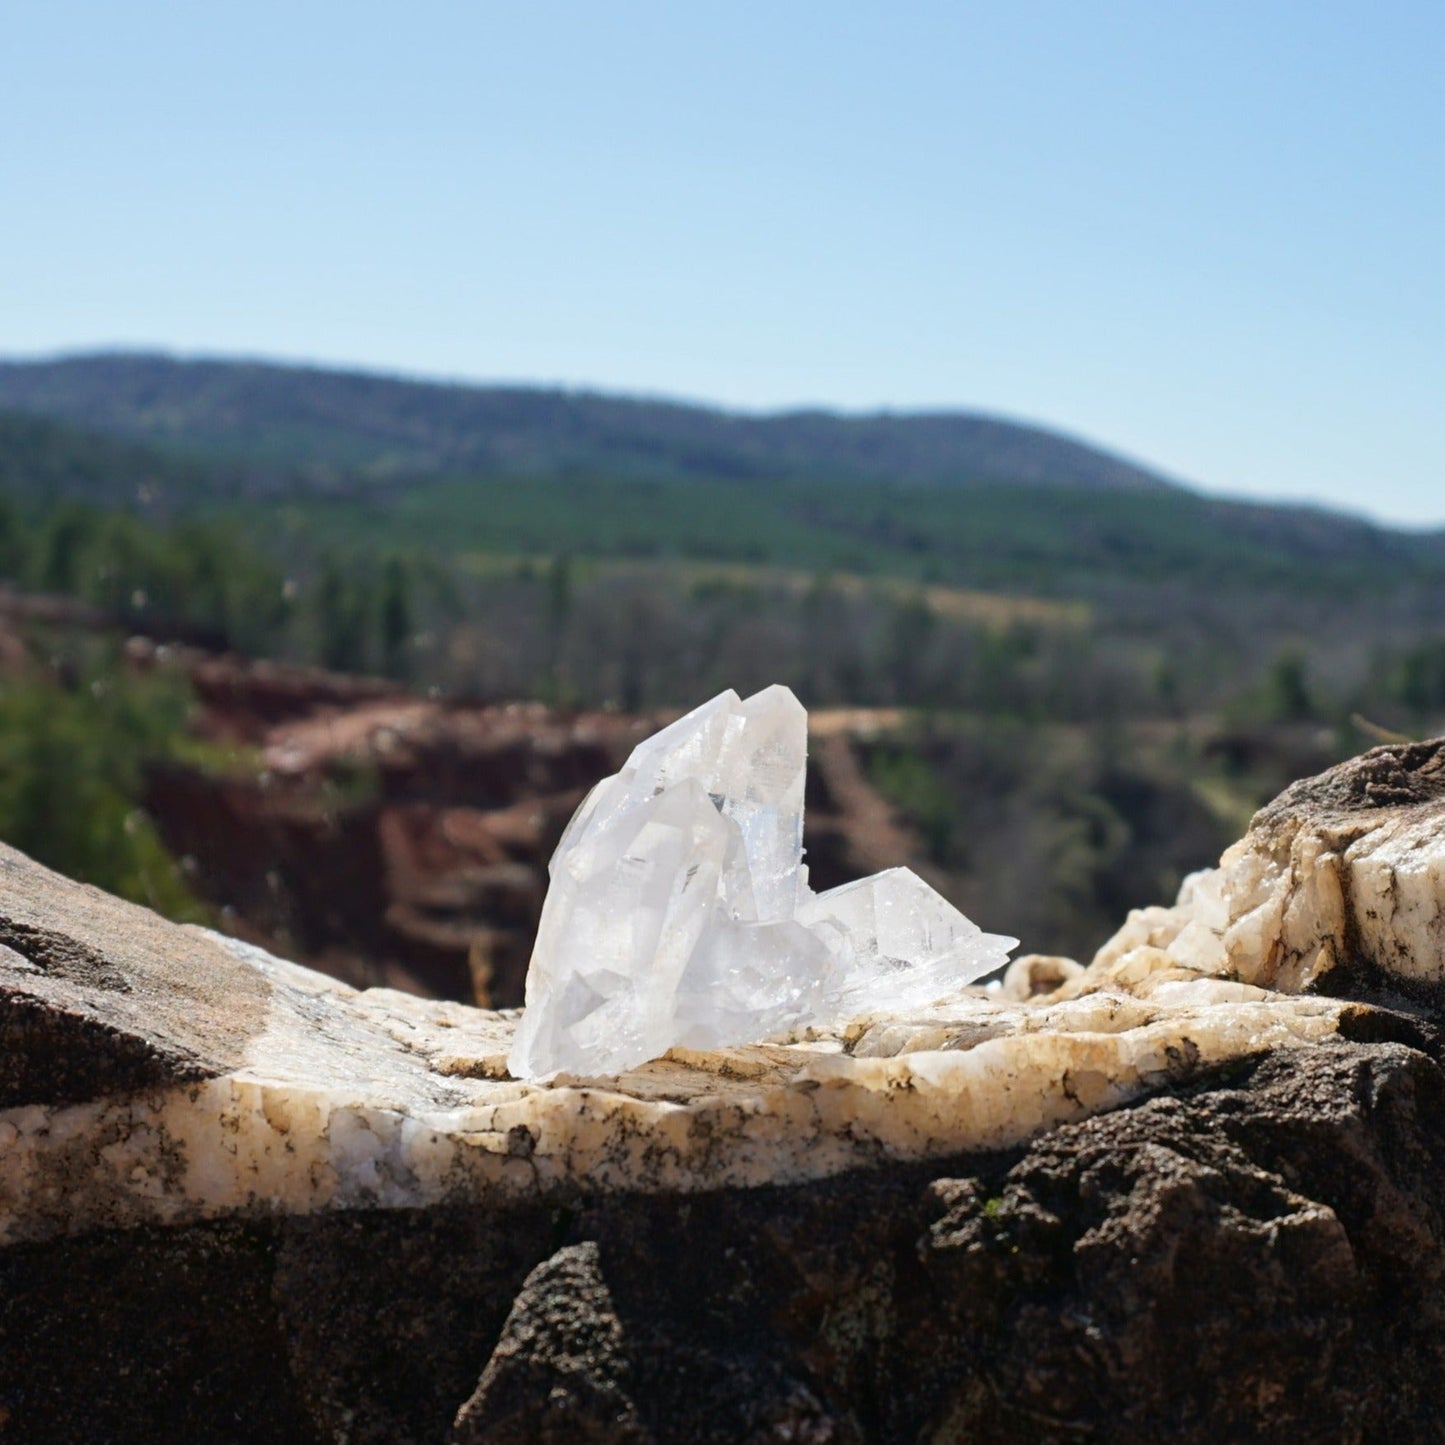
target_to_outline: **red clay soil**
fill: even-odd
[[[172,654],[194,679],[202,707],[200,731],[213,740],[243,745],[233,767],[170,764],[152,771],[146,803],[169,847],[184,860],[194,886],[220,909],[223,927],[359,985],[382,984],[502,1006],[518,1004],[546,884],[546,865],[570,816],[592,783],[619,768],[635,744],[669,718],[608,713],[562,713],[539,704],[467,705],[407,696],[386,683],[212,656]],[[919,841],[865,780],[847,729],[829,727],[816,742],[808,796],[809,862],[820,888],[884,867],[919,861]]]

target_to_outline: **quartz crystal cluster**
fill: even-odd
[[[893,869],[818,895],[809,888],[802,846],[807,713],[787,687],[773,686],[743,701],[730,689],[637,746],[621,772],[598,783],[573,817],[550,863],[551,881],[526,982],[526,1005],[508,1061],[517,1078],[614,1075],[679,1047],[708,1050],[751,1043],[804,1027],[829,1028],[861,1015],[926,1006],[1002,965],[1017,940],[985,934],[908,869]]]

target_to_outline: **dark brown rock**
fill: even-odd
[[[599,1445],[640,1445],[649,1438],[634,1398],[638,1383],[625,1334],[601,1270],[596,1242],[566,1246],[531,1272],[516,1300],[476,1392],[458,1414],[453,1440],[460,1442],[557,1442],[595,1442]]]
[[[319,1438],[354,1442],[439,1441],[477,1378],[478,1364],[492,1347],[529,1268],[553,1247],[560,1224],[556,1213],[541,1207],[524,1210],[465,1210],[393,1211],[293,1220],[278,1229],[271,1287],[284,1337],[287,1373]]]
[[[1380,746],[1315,776],[1296,781],[1256,815],[1252,829],[1278,829],[1305,821],[1314,826],[1339,822],[1347,815],[1369,814],[1384,808],[1415,808],[1445,804],[1445,738],[1428,741]],[[1366,822],[1373,827],[1378,820],[1367,817]]]
[[[629,1439],[697,1441],[756,1439],[1059,1441],[1440,1439],[1432,1402],[1445,1370],[1441,1181],[1445,1179],[1445,1079],[1432,1059],[1399,1045],[1340,1044],[1245,1063],[1203,1090],[1166,1097],[1050,1133],[1017,1156],[691,1200],[601,1199],[579,1214],[574,1232],[583,1240],[534,1273],[459,1425],[457,1439],[564,1439]]]
[[[442,1440],[456,1417],[456,1440],[858,1441],[1435,1440],[1445,1436],[1435,1405],[1445,1360],[1445,1076],[1431,1056],[1398,1043],[1344,1041],[1247,1060],[1198,1087],[1050,1132],[1022,1151],[837,1177],[807,1186],[724,1191],[692,1197],[609,1194],[556,1209],[397,1211],[122,1232],[0,1250],[0,1402],[17,1440],[283,1439]]]

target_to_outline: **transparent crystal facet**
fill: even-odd
[[[746,700],[728,690],[639,745],[620,772],[594,788],[569,824],[550,864],[551,881],[526,982],[526,1006],[508,1063],[517,1078],[613,1074],[658,1056],[674,1045],[702,1050],[748,1043],[807,1025],[831,1025],[861,1014],[928,1004],[1002,965],[1016,941],[983,933],[910,870],[894,869],[815,896],[808,887],[801,857],[807,714],[789,689],[775,685]]]

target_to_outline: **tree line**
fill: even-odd
[[[253,518],[183,516],[165,521],[67,499],[27,507],[0,494],[0,581],[14,588],[70,596],[103,610],[123,628],[251,655],[382,675],[463,697],[540,697],[564,704],[638,709],[687,704],[727,686],[748,689],[786,681],[811,705],[898,707],[1081,723],[1217,712],[1232,720],[1334,720],[1361,711],[1387,727],[1419,732],[1445,712],[1445,630],[1432,626],[1428,609],[1404,623],[1345,599],[1320,626],[1317,598],[1302,610],[1286,598],[1156,594],[1150,608],[1136,598],[1049,610],[887,579],[555,557],[468,560],[370,548],[336,548],[312,525],[259,528]]]

